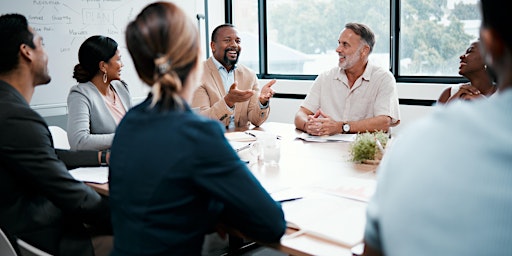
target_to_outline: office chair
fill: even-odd
[[[17,255],[14,249],[9,240],[2,230],[0,228],[0,255],[5,256],[17,256]]]
[[[53,256],[31,245],[20,239],[17,239],[18,248],[21,256]]]

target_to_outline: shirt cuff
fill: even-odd
[[[258,99],[258,101],[260,108],[261,109],[265,109],[269,107],[269,101],[267,101],[267,103],[265,105],[261,104],[261,103]]]
[[[227,109],[230,113],[233,113],[234,110],[236,105],[233,105],[233,107],[229,107],[226,103],[225,105]]]

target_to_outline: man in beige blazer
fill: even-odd
[[[204,62],[203,74],[201,84],[195,92],[191,106],[199,110],[198,113],[220,121],[228,128],[241,127],[251,124],[259,126],[267,119],[270,112],[270,99],[275,92],[270,88],[277,81],[273,80],[266,84],[259,93],[258,81],[255,72],[251,70],[243,65],[237,63],[241,48],[241,40],[235,27],[230,24],[223,24],[213,30],[210,46],[214,55]]]

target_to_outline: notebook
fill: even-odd
[[[299,230],[283,239],[290,239],[305,234],[321,238],[350,248],[362,242],[363,240],[366,221],[366,210],[367,204],[363,202],[335,196],[326,195],[322,196],[317,196],[307,197],[297,200],[282,203],[282,205],[288,227]]]
[[[230,133],[225,133],[225,135],[226,139],[230,141],[245,142],[249,142],[256,141],[257,138],[253,135],[243,132],[228,132]]]
[[[77,180],[94,183],[103,184],[108,182],[108,167],[82,167],[74,169],[73,169],[68,172]]]

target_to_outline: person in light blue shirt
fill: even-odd
[[[512,255],[512,118],[510,112],[512,108],[512,33],[509,29],[512,25],[508,9],[504,8],[501,1],[481,0],[482,22],[480,34],[482,53],[487,64],[497,73],[498,91],[491,99],[468,102],[457,101],[444,108],[437,108],[433,114],[411,126],[402,132],[386,154],[378,170],[378,183],[376,191],[368,206],[365,236],[365,255],[421,256],[442,255]]]

